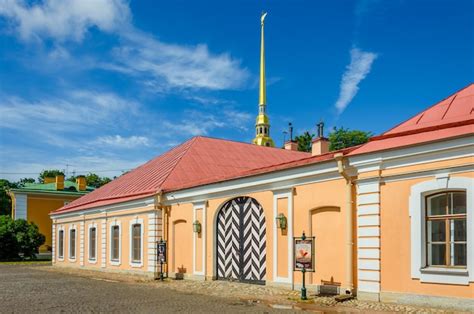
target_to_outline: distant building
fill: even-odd
[[[52,237],[51,232],[52,228],[52,224],[49,213],[58,209],[66,205],[93,190],[95,189],[86,185],[86,180],[84,176],[77,177],[76,182],[65,181],[63,175],[59,175],[55,177],[48,177],[44,179],[44,183],[28,183],[24,186],[19,188],[10,190],[10,195],[12,199],[12,217],[15,219],[25,219],[30,222],[34,223],[39,227],[39,231],[46,237],[45,243],[39,248],[40,254],[45,255],[51,254],[52,244]]]

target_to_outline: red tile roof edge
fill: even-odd
[[[433,131],[465,125],[474,124],[474,119],[471,119],[467,120],[448,123],[440,125],[422,128],[394,133],[386,134],[384,133],[380,135],[371,137],[369,140],[369,142],[386,139],[395,137],[399,137],[404,136]]]
[[[437,101],[432,105],[427,108],[424,109],[411,116],[410,118],[399,123],[383,133],[381,136],[386,133],[390,132],[395,129],[402,125],[406,122],[412,118],[417,116],[429,110],[437,105],[453,96],[458,94],[462,91],[468,88],[472,85],[474,85],[474,83],[470,83],[446,97],[441,100]]]
[[[166,193],[178,191],[201,186],[235,180],[241,178],[255,176],[267,173],[274,171],[280,171],[292,168],[296,168],[318,163],[332,160],[336,153],[340,153],[347,154],[360,147],[365,144],[363,144],[338,150],[315,156],[310,156],[295,161],[291,161],[265,167],[245,171],[236,176],[218,179],[207,179],[200,182],[194,183],[187,186],[184,186],[177,189],[162,190],[162,192]]]

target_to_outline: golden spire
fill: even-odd
[[[267,14],[265,11],[261,16],[261,42],[260,65],[260,73],[259,96],[259,113],[256,120],[256,136],[253,140],[254,144],[262,146],[269,146],[274,147],[274,143],[270,136],[270,128],[269,119],[266,113],[266,93],[265,70],[265,61],[264,38],[264,21]]]
[[[260,64],[260,75],[259,96],[259,105],[266,105],[266,92],[265,71],[265,59],[264,38],[264,20],[267,14],[268,13],[263,13],[261,17],[261,43]]]

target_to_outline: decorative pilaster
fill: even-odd
[[[56,254],[55,256],[56,248],[56,224],[53,220],[52,229],[52,263],[54,264],[56,260]]]
[[[102,219],[101,224],[101,267],[104,268],[106,267],[106,261],[107,233],[107,219]]]
[[[85,225],[84,221],[81,221],[80,224],[80,229],[79,233],[80,241],[80,257],[79,255],[80,266],[84,266],[84,223]]]
[[[157,256],[157,243],[162,237],[162,210],[157,210],[157,211],[148,215],[148,228],[147,245],[148,267],[148,272],[155,272],[157,264],[156,262]]]
[[[376,300],[379,301],[380,285],[380,192],[380,181],[378,178],[360,182],[357,185],[357,228],[358,274],[358,292],[359,298]]]

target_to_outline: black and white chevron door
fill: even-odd
[[[266,272],[266,233],[265,218],[263,210],[259,203],[252,198],[246,197],[240,197],[229,201],[222,207],[218,215],[217,222],[217,271],[218,279],[236,280],[253,283],[264,283]]]

